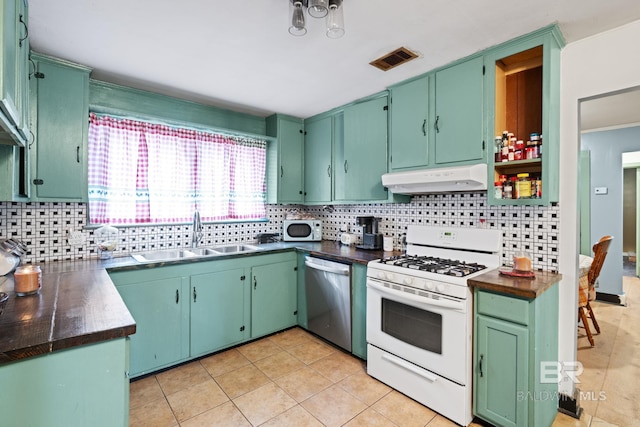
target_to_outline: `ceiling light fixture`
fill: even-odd
[[[289,28],[289,33],[295,36],[304,36],[307,32],[305,18],[305,9],[312,18],[321,18],[326,17],[326,33],[327,37],[336,39],[341,37],[345,34],[344,25],[344,20],[342,8],[342,0],[289,0],[290,10],[291,24]]]

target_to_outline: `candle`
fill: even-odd
[[[31,295],[39,292],[41,287],[41,271],[40,266],[26,265],[24,266],[18,267],[14,273],[14,288],[16,295],[21,296]]]

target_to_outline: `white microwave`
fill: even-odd
[[[283,229],[283,241],[321,241],[322,237],[322,224],[321,220],[312,219],[308,220],[284,220]]]

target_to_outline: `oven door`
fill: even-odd
[[[367,278],[367,342],[379,348],[460,384],[464,385],[468,380],[469,359],[471,340],[467,301],[438,295],[425,291],[421,291],[424,296],[416,294],[417,290],[393,284],[393,288],[385,287],[385,282]]]

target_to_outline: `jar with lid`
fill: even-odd
[[[25,296],[39,293],[41,288],[41,270],[39,266],[31,265],[25,265],[17,268],[14,274],[14,289],[17,296]]]
[[[521,140],[517,140],[515,144],[514,159],[515,160],[521,160],[525,158],[524,151],[525,146],[523,141]]]
[[[521,173],[517,175],[517,190],[518,198],[531,198],[531,182],[529,178],[529,173]]]
[[[117,245],[118,239],[118,231],[115,227],[111,226],[103,226],[95,230],[94,234],[97,245],[98,254],[100,259],[111,259],[114,251]]]
[[[6,275],[12,272],[17,268],[21,261],[21,256],[26,252],[26,247],[22,242],[12,239],[9,239],[0,241],[0,276]]]
[[[494,199],[502,199],[503,195],[503,183],[500,181],[495,181],[494,186]]]

